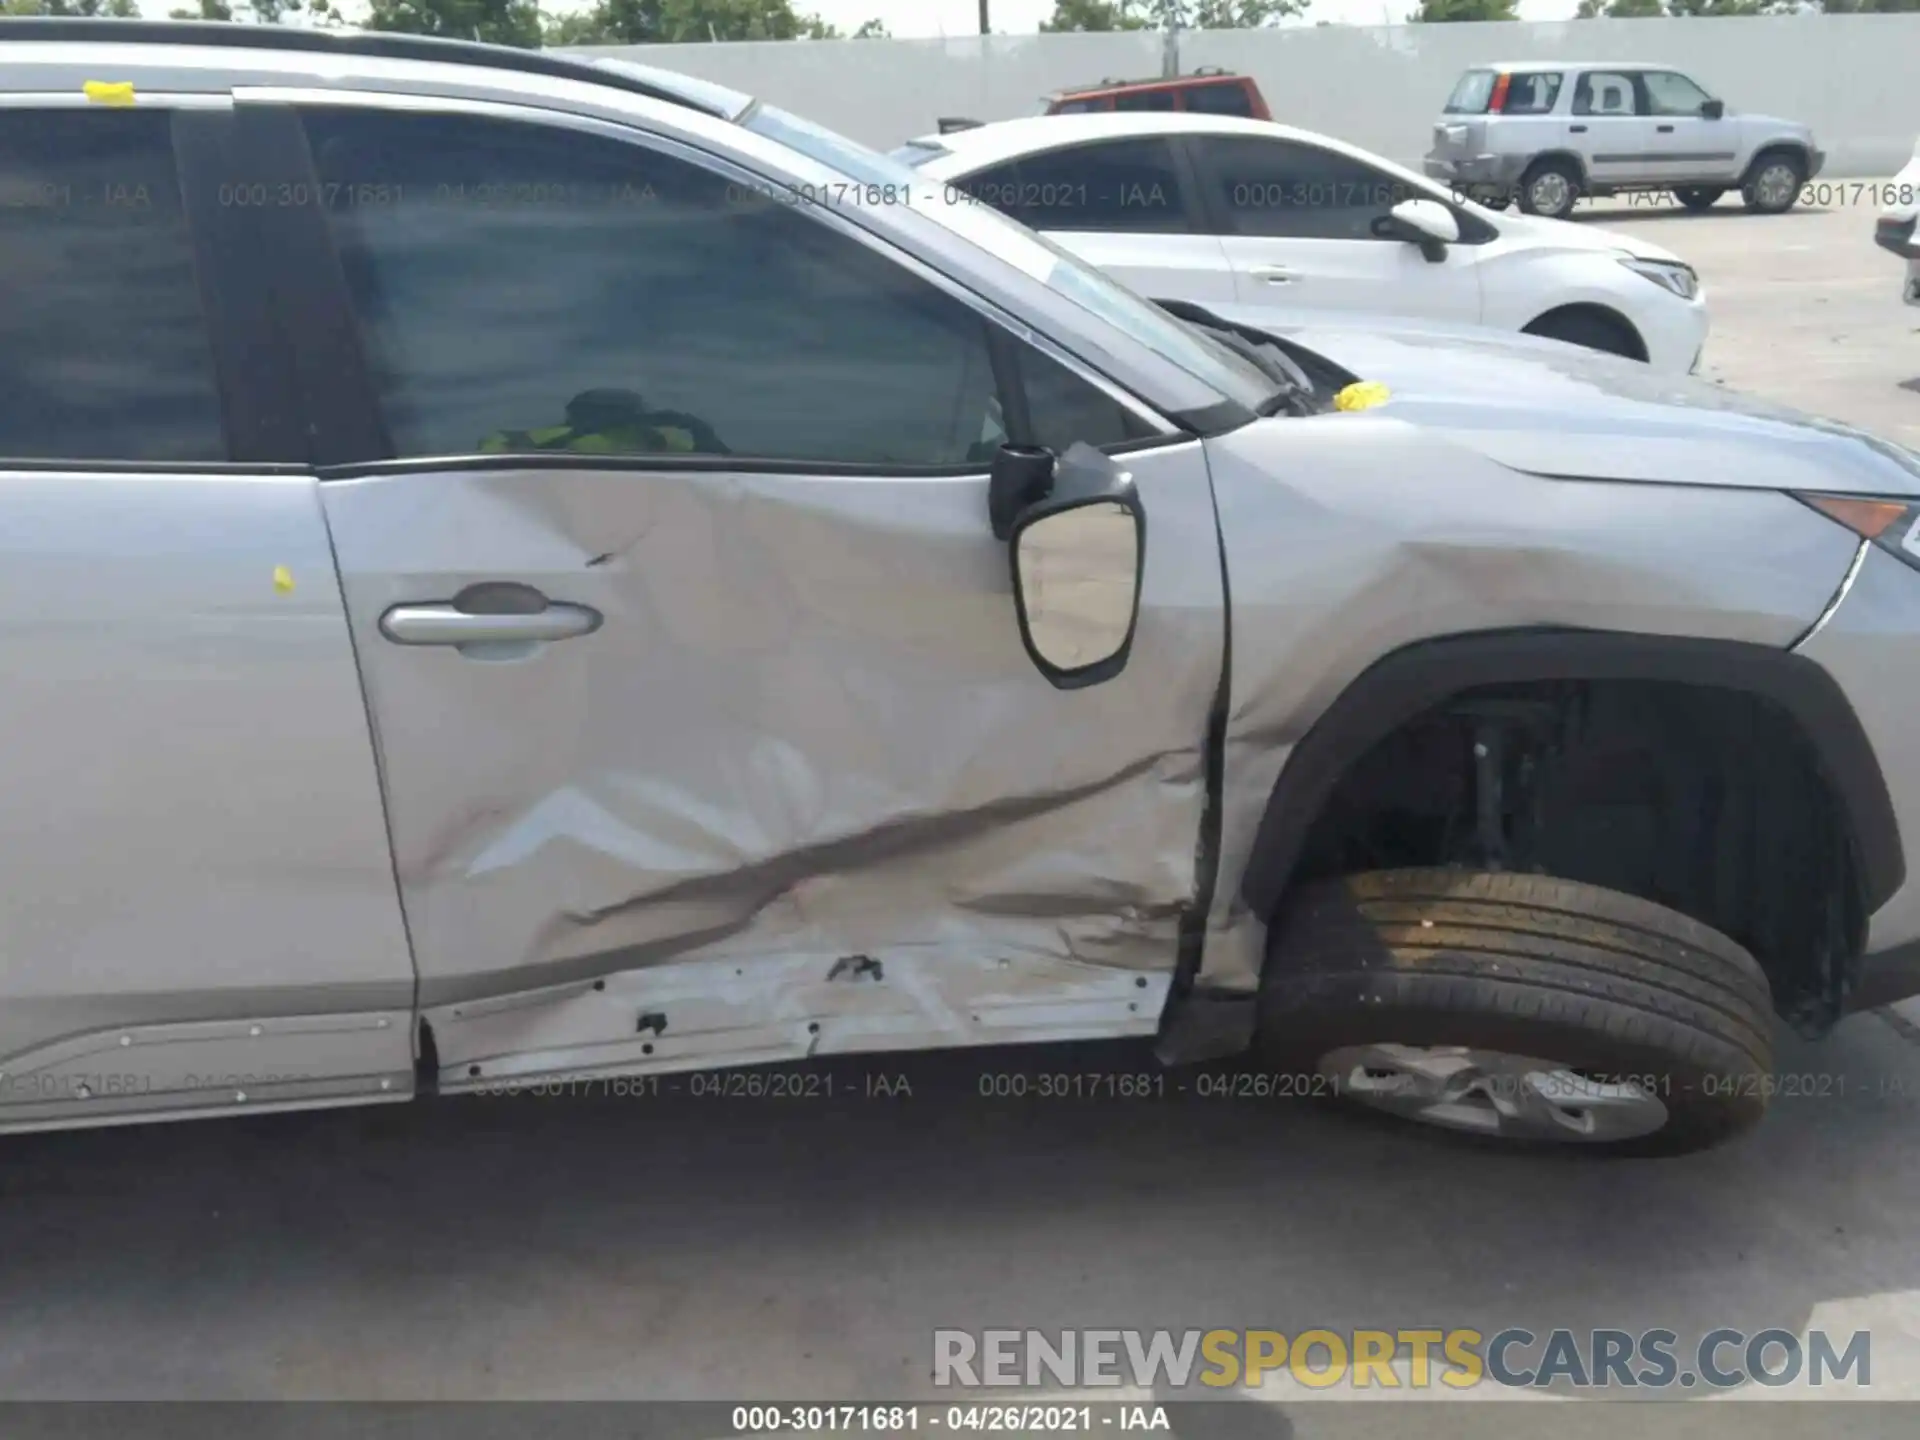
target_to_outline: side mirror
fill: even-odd
[[[1447,244],[1459,242],[1460,232],[1457,217],[1449,207],[1435,200],[1420,198],[1402,201],[1374,222],[1375,233],[1383,237],[1418,244],[1427,260],[1436,263],[1445,259]]]
[[[1113,678],[1125,668],[1137,622],[1144,564],[1145,514],[1130,474],[1097,449],[1078,443],[1060,459],[1052,493],[1024,508],[1013,522],[1010,544],[1014,593],[1022,639],[1035,666],[1058,689],[1078,689]]]
[[[1705,118],[1713,120],[1721,119],[1724,115],[1725,109],[1724,101],[1716,98],[1711,98],[1702,102],[1699,113]]]

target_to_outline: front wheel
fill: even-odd
[[[1514,873],[1421,869],[1364,873],[1304,886],[1274,925],[1259,1001],[1259,1044],[1269,1062],[1315,1077],[1321,1092],[1409,1120],[1513,1143],[1558,1142],[1616,1154],[1675,1154],[1702,1150],[1730,1139],[1759,1122],[1770,1090],[1773,1016],[1768,982],[1754,958],[1731,939],[1685,916],[1633,896],[1582,883]]]
[[[1762,154],[1755,162],[1742,187],[1743,202],[1749,211],[1762,214],[1779,214],[1791,209],[1796,202],[1806,178],[1806,169],[1802,161],[1790,152],[1775,151]]]
[[[1570,165],[1562,161],[1543,161],[1531,168],[1523,178],[1518,191],[1518,203],[1522,213],[1563,220],[1572,214],[1579,194],[1579,176]]]

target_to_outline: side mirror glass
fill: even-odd
[[[1700,113],[1704,118],[1716,120],[1722,118],[1725,112],[1724,100],[1711,98],[1701,102]]]
[[[1143,518],[1138,508],[1119,499],[1095,498],[1044,505],[1022,519],[1013,539],[1014,581],[1023,639],[1035,664],[1058,688],[1078,688],[1113,676],[1124,666],[1137,618],[1143,555]]]

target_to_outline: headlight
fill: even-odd
[[[1904,501],[1847,496],[1798,493],[1795,497],[1916,569],[1920,569],[1920,504]]]
[[[1628,256],[1621,258],[1620,264],[1666,289],[1684,300],[1692,300],[1698,293],[1698,277],[1692,267],[1680,262],[1654,260]]]

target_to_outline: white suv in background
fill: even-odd
[[[1699,212],[1710,208],[1729,190],[1738,189],[1747,209],[1761,214],[1780,214],[1796,204],[1806,181],[1824,168],[1825,155],[1803,123],[1756,114],[1734,112],[1690,77],[1667,66],[1612,61],[1580,64],[1512,64],[1471,68],[1459,79],[1433,129],[1433,145],[1423,162],[1427,175],[1498,209],[1514,199],[1528,213],[1564,219],[1581,197],[1669,191],[1682,206]]]
[[[1876,222],[1875,239],[1878,245],[1907,262],[1902,292],[1906,304],[1920,306],[1920,236],[1915,231],[1920,218],[1920,140],[1916,140],[1913,156],[1904,169],[1881,189],[1885,205]]]
[[[912,140],[893,153],[931,178],[1004,211],[1152,299],[1260,305],[1288,311],[1339,311],[1517,330],[1642,360],[1665,372],[1696,370],[1709,324],[1694,269],[1662,247],[1586,225],[1490,212],[1389,161],[1322,135],[1254,119],[1165,112],[1025,118]]]

